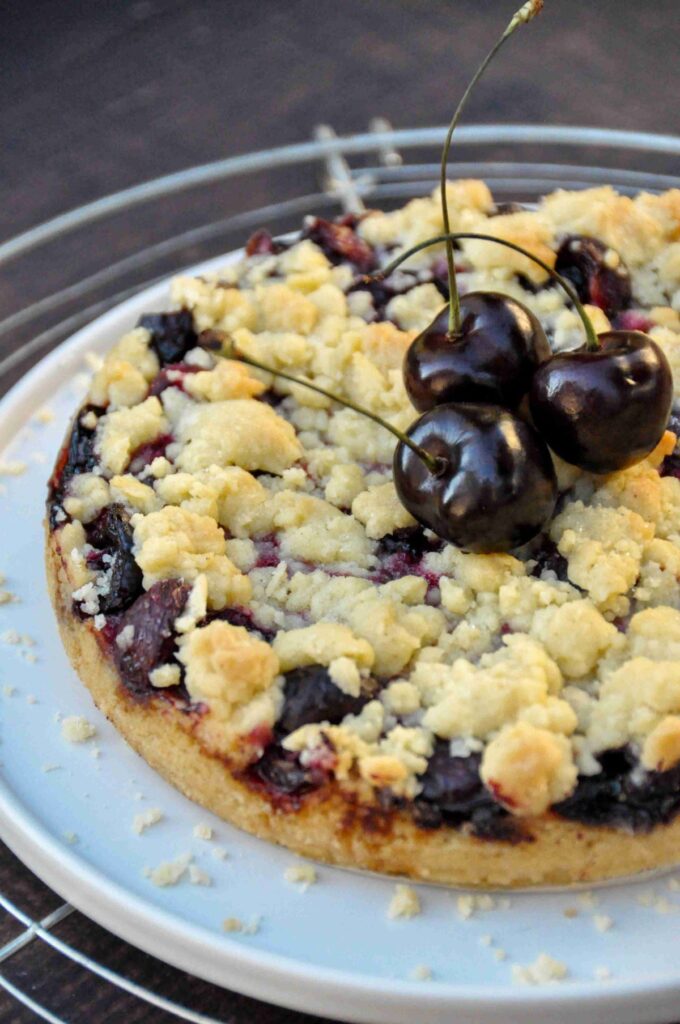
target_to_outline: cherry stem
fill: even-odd
[[[414,442],[407,434],[375,414],[346,398],[342,398],[320,386],[309,381],[275,369],[245,354],[238,349],[232,339],[225,335],[221,335],[222,349],[217,353],[225,358],[236,359],[247,365],[311,390],[370,419],[387,430],[419,456],[432,474],[439,475],[445,467],[445,462],[442,458],[434,456],[421,446]]]
[[[379,272],[365,276],[364,281],[383,281],[411,256],[424,249],[445,241],[475,240],[492,242],[520,253],[539,266],[563,289],[571,301],[583,325],[586,336],[586,347],[590,352],[599,350],[600,344],[591,320],[571,282],[556,271],[540,258],[513,242],[482,233],[470,232],[459,232],[435,236],[414,246],[400,255]]]
[[[440,189],[444,231],[448,237],[451,233],[446,186],[447,182],[447,167],[452,137],[469,96],[486,69],[505,42],[519,26],[528,23],[539,13],[543,6],[543,0],[528,0],[515,14],[501,36],[479,66],[463,95],[455,111],[447,132],[442,154],[440,173]],[[457,285],[453,245],[451,237],[446,239],[446,254],[448,273],[449,295],[449,334],[455,336],[460,334],[461,327],[460,299]]]

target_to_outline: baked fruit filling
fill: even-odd
[[[474,551],[424,527],[401,500],[392,472],[395,438],[380,424],[288,379],[222,356],[226,336],[243,356],[319,386],[405,432],[417,416],[402,369],[407,353],[450,299],[444,244],[425,247],[384,279],[373,276],[404,251],[444,231],[441,206],[436,194],[391,212],[307,222],[296,240],[278,241],[263,230],[251,238],[242,260],[216,273],[173,281],[173,311],[149,314],[117,343],[98,370],[54,470],[48,505],[50,533],[70,583],[73,615],[94,631],[129,700],[144,703],[150,714],[180,714],[203,750],[286,814],[335,791],[376,822],[406,815],[422,830],[463,829],[482,839],[513,843],[532,840],[532,820],[545,815],[642,834],[672,820],[680,810],[680,416],[673,411],[659,442],[645,458],[615,472],[589,472],[552,455],[557,502],[531,540],[508,551]],[[488,234],[521,246],[570,281],[598,333],[644,331],[664,355],[680,384],[680,191],[626,198],[607,188],[549,194],[533,209],[498,207],[482,181],[460,181],[447,185],[450,231]],[[501,292],[530,310],[553,353],[567,353],[582,344],[582,327],[570,299],[543,268],[519,252],[470,238],[456,244],[455,258],[462,309],[469,293]],[[530,421],[519,395],[516,417]]]

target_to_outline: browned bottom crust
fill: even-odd
[[[232,824],[260,838],[283,845],[304,856],[338,865],[409,877],[418,880],[467,886],[514,887],[594,882],[679,863],[680,818],[647,834],[632,835],[614,829],[585,826],[547,814],[524,822],[533,840],[514,844],[483,840],[451,828],[428,831],[418,828],[406,812],[392,812],[383,819],[368,818],[351,807],[337,785],[329,785],[305,798],[299,810],[282,810],[234,775],[224,762],[205,752],[190,730],[190,718],[160,698],[144,704],[131,699],[122,685],[115,668],[102,651],[90,624],[73,616],[70,589],[60,554],[58,534],[48,535],[46,558],[48,584],[65,649],[96,704],[129,743],[160,774],[192,800]]]

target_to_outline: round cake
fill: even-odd
[[[170,311],[150,311],[109,351],[73,421],[50,482],[47,524],[47,577],[66,651],[96,703],[145,760],[194,801],[247,831],[322,861],[439,882],[494,887],[585,882],[680,862],[680,468],[674,412],[659,444],[643,461],[608,476],[585,472],[553,456],[560,497],[542,533],[511,553],[470,553],[421,526],[400,500],[393,478],[394,436],[378,422],[303,385],[224,356],[224,338],[243,356],[324,389],[403,431],[417,418],[401,372],[406,352],[449,299],[443,245],[429,246],[383,280],[370,278],[404,250],[442,232],[441,204],[436,194],[392,212],[307,221],[298,236],[278,242],[263,230],[251,238],[241,259],[215,273],[174,279]],[[451,231],[484,233],[518,244],[571,281],[597,330],[645,331],[665,354],[680,383],[680,190],[628,198],[607,187],[548,195],[533,209],[496,204],[482,181],[448,184]],[[519,301],[539,320],[554,353],[581,345],[582,326],[567,296],[542,268],[519,252],[469,238],[455,252],[460,292],[501,292]]]

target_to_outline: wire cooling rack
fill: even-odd
[[[8,306],[0,311],[0,395],[46,353],[76,329],[133,294],[182,267],[240,246],[249,231],[266,225],[274,234],[293,229],[306,213],[360,212],[368,205],[387,207],[431,190],[438,177],[438,153],[446,131],[442,127],[393,131],[384,119],[375,118],[366,133],[340,138],[328,124],[316,127],[313,141],[234,157],[171,174],[94,201],[0,243],[0,263]],[[0,894],[0,986],[19,1003],[50,1024],[73,1024],[43,1004],[41,979],[46,972],[61,979],[60,991],[98,991],[101,1019],[109,1019],[112,1004],[127,1021],[156,1020],[182,1020],[200,1024],[234,1024],[252,1020],[252,1001],[218,1016],[224,995],[220,989],[191,978],[139,952],[133,971],[127,956],[125,973],[111,965],[130,948],[91,923],[10,861],[2,876],[16,880],[16,891]],[[680,185],[677,171],[680,137],[585,128],[518,125],[472,125],[458,129],[454,157],[464,152],[468,159],[451,163],[451,176],[485,178],[498,200],[531,201],[556,187],[577,188],[611,184],[621,192],[658,191]],[[158,993],[159,978],[164,992],[182,991],[182,1001]],[[26,890],[33,890],[33,905],[24,910]],[[300,183],[316,183],[310,192],[301,193]]]

